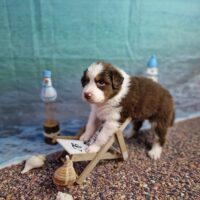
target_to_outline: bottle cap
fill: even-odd
[[[149,60],[147,64],[147,66],[151,68],[159,66],[158,65],[158,63],[155,55],[152,55]]]
[[[44,70],[43,73],[43,77],[50,78],[51,78],[51,71],[49,70]]]

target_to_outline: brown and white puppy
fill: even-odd
[[[100,148],[103,145],[108,141],[109,137],[113,135],[120,126],[127,118],[131,118],[135,132],[139,131],[145,119],[149,120],[155,133],[155,140],[151,149],[148,153],[149,156],[155,160],[159,158],[161,154],[163,145],[164,145],[168,127],[172,126],[174,119],[174,105],[172,97],[169,92],[160,85],[145,77],[130,76],[122,70],[115,67],[108,63],[102,62],[98,62],[90,65],[86,71],[85,71],[81,80],[83,88],[82,95],[83,99],[90,103],[91,107],[90,115],[86,127],[85,131],[80,138],[80,140],[87,141],[97,132],[97,137],[95,142],[88,147],[87,152],[97,152]],[[99,129],[100,123],[102,127]]]

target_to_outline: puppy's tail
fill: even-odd
[[[174,125],[175,117],[176,113],[175,115],[175,111],[174,109],[172,115],[171,119],[170,126],[173,126]]]

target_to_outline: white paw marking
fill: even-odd
[[[97,144],[93,144],[89,146],[86,150],[86,152],[90,153],[97,152],[100,150],[100,146],[96,145]]]
[[[156,143],[155,145],[154,143],[152,148],[148,153],[149,157],[155,160],[159,159],[161,155],[162,151],[162,147],[158,144]]]

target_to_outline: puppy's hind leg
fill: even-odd
[[[138,131],[139,131],[143,124],[143,121],[141,120],[139,121],[134,121],[132,122],[133,126],[134,127],[126,132],[125,132],[124,136],[126,136],[124,137],[128,139],[134,136],[137,136]]]
[[[163,145],[164,145],[167,132],[167,126],[163,126],[163,124],[161,123],[153,123],[154,127],[155,135],[154,141],[151,149],[148,153],[148,154],[152,159],[156,160],[160,158],[162,151]]]

